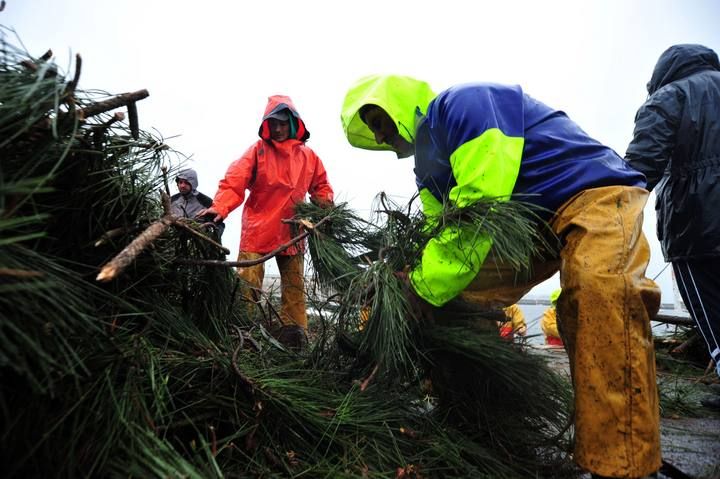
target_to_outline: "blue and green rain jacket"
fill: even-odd
[[[530,195],[522,198],[548,211],[547,218],[573,196],[586,189],[615,185],[645,187],[645,177],[630,167],[611,149],[591,138],[561,111],[554,110],[524,93],[520,86],[485,83],[455,85],[435,96],[425,82],[402,76],[370,76],[362,79],[350,89],[345,99],[341,116],[346,137],[354,147],[376,150],[390,150],[390,145],[376,144],[374,135],[359,117],[359,109],[366,104],[378,105],[386,111],[395,122],[401,135],[415,145],[415,174],[424,213],[431,220],[439,216],[446,202],[462,208],[483,198],[509,198],[514,194]],[[443,305],[466,288],[478,273],[492,245],[490,237],[478,241],[473,232],[450,224],[424,246],[419,264],[410,272],[410,281],[418,294],[432,305]]]

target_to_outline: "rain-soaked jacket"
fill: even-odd
[[[400,135],[415,145],[415,174],[424,213],[431,220],[440,216],[445,201],[463,208],[483,198],[509,198],[514,194],[528,194],[522,199],[546,209],[548,217],[570,198],[586,189],[614,185],[645,187],[644,176],[628,166],[614,151],[591,138],[562,112],[554,110],[525,94],[520,87],[485,83],[466,84],[453,87],[435,96],[426,83],[406,77],[390,76],[371,76],[362,79],[350,89],[345,99],[341,117],[346,135],[351,144],[360,148],[391,150],[390,145],[377,145],[371,131],[360,118],[359,109],[366,104],[378,105],[386,111],[397,125]],[[465,289],[477,274],[492,245],[491,238],[476,239],[473,232],[449,224],[425,246],[419,263],[409,274],[415,291],[427,301],[437,306],[444,304]]]
[[[333,191],[328,181],[326,171],[319,157],[304,143],[310,135],[290,98],[282,95],[270,96],[259,129],[260,139],[254,144],[237,160],[232,163],[221,181],[213,202],[214,209],[224,218],[243,203],[246,189],[250,191],[243,210],[240,250],[244,252],[268,253],[292,238],[290,225],[281,221],[294,217],[294,205],[305,200],[307,193],[313,201],[324,203],[333,202]],[[282,142],[271,140],[268,122],[268,116],[287,108],[290,112],[291,132],[295,132],[294,136]],[[288,255],[298,254],[304,246],[300,243],[287,249],[279,254]]]
[[[718,184],[720,176],[720,66],[716,52],[700,45],[674,45],[660,56],[648,85],[649,97],[637,112],[633,139],[626,152],[626,158],[632,166],[647,175],[648,189],[656,191],[657,232],[666,261],[720,255],[720,188]]]

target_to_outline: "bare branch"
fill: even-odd
[[[181,228],[190,233],[196,237],[205,241],[211,244],[221,250],[225,254],[230,254],[230,251],[222,245],[205,235],[192,228],[185,223],[183,218],[178,218],[174,220],[173,225],[174,226]]]
[[[267,261],[291,246],[306,238],[310,233],[309,231],[305,231],[279,247],[263,256],[253,260],[233,261],[211,260],[178,259],[177,262],[184,264],[235,267],[246,267],[258,265]]]
[[[173,222],[172,216],[164,216],[159,220],[152,224],[102,268],[95,280],[102,282],[109,282],[123,272],[135,259],[138,255],[154,242],[155,239],[162,235]]]
[[[378,372],[380,364],[378,363],[377,363],[368,377],[360,383],[360,391],[365,391]]]
[[[25,270],[10,268],[0,268],[0,276],[7,276],[24,279],[30,278],[34,278],[43,277],[44,273],[37,271]]]
[[[163,207],[164,214],[165,216],[169,216],[171,211],[171,204],[170,195],[167,193],[162,191],[160,192],[161,198],[161,203]]]
[[[128,120],[129,126],[131,133],[132,138],[136,140],[139,138],[139,123],[137,109],[135,101],[131,101],[127,103]]]
[[[145,89],[118,95],[112,98],[92,104],[82,109],[77,111],[78,117],[82,120],[126,105],[129,103],[141,100],[149,96],[149,92]]]
[[[259,258],[251,260],[235,261],[209,260],[179,259],[175,261],[184,264],[233,267],[246,267],[258,265],[267,261],[288,248],[296,244],[311,234],[311,229],[315,229],[331,217],[327,216],[314,225],[310,225],[310,229],[307,230],[293,238],[289,241],[281,245],[274,250]]]
[[[657,314],[655,318],[652,318],[653,321],[670,324],[684,326],[692,326],[695,324],[692,318],[690,318],[665,314]]]
[[[171,195],[169,186],[168,177],[168,167],[164,164],[161,168],[163,180],[164,185],[166,194],[169,196]]]
[[[82,64],[82,58],[78,53],[76,56],[75,69],[75,73],[73,79],[66,86],[64,94],[67,95],[72,95],[78,85],[81,72]]]
[[[98,247],[108,242],[112,239],[134,230],[134,227],[120,227],[108,231],[103,234],[94,244],[95,247]]]

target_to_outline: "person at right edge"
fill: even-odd
[[[660,55],[647,87],[649,97],[636,114],[633,138],[627,149],[625,158],[632,167],[644,173],[647,179],[647,189],[656,192],[657,232],[665,260],[672,263],[680,294],[707,345],[718,376],[720,376],[720,188],[718,183],[720,176],[720,64],[716,52],[702,45],[682,44],[672,46]],[[720,410],[720,395],[701,401],[707,407]]]
[[[519,285],[510,267],[493,259],[491,238],[476,239],[475,232],[448,224],[424,246],[419,263],[407,275],[408,300],[417,319],[432,317],[431,306],[442,306],[457,296],[485,307],[508,306],[559,270],[562,293],[558,300],[558,314],[570,363],[575,395],[575,462],[596,477],[636,478],[654,474],[661,466],[658,400],[650,319],[657,313],[660,302],[660,288],[645,276],[650,249],[642,230],[643,209],[649,196],[643,175],[629,167],[613,150],[591,138],[563,112],[552,108],[527,95],[520,86],[489,83],[472,83],[453,86],[436,95],[424,81],[397,75],[373,75],[359,80],[346,94],[341,117],[349,144],[364,149],[395,151],[400,158],[414,155],[416,180],[425,215],[438,222],[445,201],[464,206],[481,199],[523,194],[547,213],[546,218],[562,244],[559,256],[533,265],[534,278]]]

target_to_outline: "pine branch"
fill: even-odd
[[[239,267],[248,267],[257,265],[265,262],[274,257],[278,254],[301,241],[307,237],[316,229],[330,219],[327,217],[314,224],[307,222],[301,224],[307,229],[302,233],[294,237],[287,242],[279,246],[272,251],[256,259],[251,260],[233,261],[211,260],[199,260],[182,258],[175,261],[181,264],[203,265],[212,266]]]
[[[44,273],[37,271],[33,271],[20,269],[6,268],[0,268],[0,276],[4,276],[22,279],[35,278],[43,277]]]
[[[77,115],[79,119],[83,120],[99,114],[107,112],[121,106],[126,106],[130,104],[143,99],[149,96],[148,90],[144,89],[136,91],[117,95],[112,98],[94,103],[77,111]]]
[[[226,248],[221,244],[192,228],[185,223],[188,220],[184,218],[175,218],[172,224],[172,226],[180,228],[194,236],[199,239],[212,245],[221,251],[225,254],[230,254],[230,250]]]
[[[165,216],[151,225],[137,237],[117,255],[109,262],[103,266],[96,278],[96,281],[103,282],[107,282],[112,280],[124,271],[128,266],[134,262],[135,258],[147,248],[173,224],[174,220],[172,216]]]

